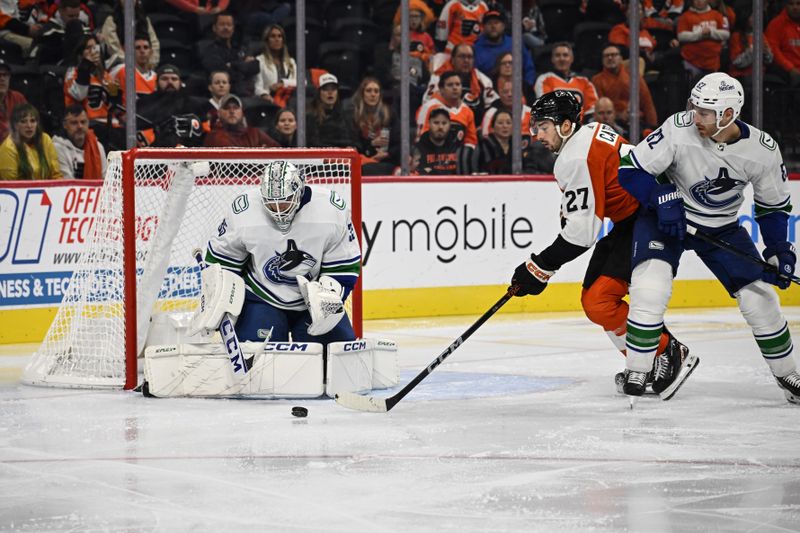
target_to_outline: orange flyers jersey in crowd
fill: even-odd
[[[444,108],[449,112],[451,120],[451,129],[457,132],[457,138],[467,146],[474,148],[477,144],[477,129],[475,123],[474,115],[471,109],[462,102],[457,108],[448,107],[441,98],[441,95],[437,93],[420,107],[417,113],[418,135],[419,136],[429,129],[429,118],[431,111],[437,108]]]
[[[464,5],[461,0],[450,0],[444,7],[437,22],[436,29],[436,39],[447,43],[445,48],[449,52],[455,46],[462,43],[474,44],[481,32],[481,21],[483,16],[488,10],[486,3],[481,0],[469,6]]]
[[[483,116],[480,133],[483,138],[487,137],[492,131],[491,123],[498,110],[496,107],[490,107]],[[521,126],[520,130],[523,136],[530,136],[530,120],[531,108],[528,106],[523,104],[521,118]]]
[[[566,90],[574,94],[582,105],[582,116],[593,114],[595,105],[598,98],[596,89],[588,78],[581,76],[571,74],[565,79],[555,72],[551,72],[542,73],[536,80],[534,87],[534,91],[537,98],[545,94],[558,89]]]
[[[626,155],[633,147],[610,127],[599,123],[592,123],[580,128],[565,144],[555,162],[554,171],[555,178],[562,193],[561,215],[564,221],[561,236],[570,243],[583,247],[591,247],[597,239],[605,217],[617,222],[633,214],[638,208],[638,201],[620,186],[617,177],[621,156]]]
[[[142,73],[137,69],[135,69],[135,93],[140,96],[146,94],[150,94],[156,91],[157,83],[157,75],[155,71],[151,70],[146,73]],[[126,88],[126,70],[124,64],[112,73],[118,84],[122,93],[123,99],[123,105],[126,100],[125,86]]]
[[[653,0],[643,0],[644,16],[642,23],[642,27],[652,29],[662,29],[670,31],[674,31],[674,25],[671,19],[677,17],[683,12],[684,4],[684,0],[666,0],[660,7],[656,7]]]
[[[82,104],[90,121],[107,122],[109,108],[107,87],[115,83],[109,72],[104,70],[104,78],[99,80],[93,72],[90,78],[88,87],[77,83],[78,72],[76,67],[70,67],[67,71],[65,76],[64,93],[66,106],[78,103]],[[113,121],[114,125],[118,125],[118,121],[114,117]]]
[[[687,61],[698,68],[706,70],[718,70],[720,66],[720,56],[723,45],[721,41],[709,38],[705,38],[701,40],[690,42],[682,42],[680,55]],[[718,11],[713,9],[703,12],[697,12],[690,9],[680,16],[678,20],[677,32],[680,40],[682,33],[696,33],[706,28],[715,31],[720,30],[729,31],[728,19]]]

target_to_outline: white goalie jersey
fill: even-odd
[[[675,185],[682,195],[688,221],[708,227],[719,227],[738,221],[737,214],[744,200],[743,190],[748,183],[752,184],[757,215],[790,208],[790,195],[787,172],[777,144],[768,134],[743,122],[737,122],[741,130],[741,138],[735,142],[726,144],[700,137],[694,125],[692,113],[687,111],[672,115],[655,131],[636,146],[630,155],[632,165],[657,177],[662,173]]]
[[[338,193],[323,188],[307,185],[300,206],[287,233],[281,233],[263,205],[260,190],[256,187],[233,199],[215,234],[207,243],[206,262],[219,264],[238,273],[244,278],[247,290],[275,307],[288,310],[305,310],[306,306],[295,276],[302,276],[314,281],[321,275],[331,276],[345,287],[353,287],[360,273],[360,248],[350,217],[350,211],[344,199]]]

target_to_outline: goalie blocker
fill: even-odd
[[[324,364],[323,345],[318,343],[267,342],[241,342],[241,348],[249,364],[249,372],[242,376],[235,374],[225,349],[219,342],[152,345],[146,348],[144,367],[148,393],[156,397],[257,397],[269,399],[276,398],[316,398],[324,394],[330,397],[342,392],[364,393],[374,389],[390,388],[398,383],[399,375],[396,343],[388,340],[360,339],[355,341],[331,343],[327,345],[328,358],[327,376],[323,375]]]

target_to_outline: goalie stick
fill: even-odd
[[[470,327],[456,339],[435,359],[413,379],[398,392],[392,396],[385,398],[380,398],[369,396],[364,396],[349,392],[343,392],[335,394],[335,400],[338,404],[351,409],[368,412],[387,412],[391,409],[432,372],[451,354],[461,345],[493,315],[513,296],[518,292],[519,286],[515,285],[510,287],[505,295],[504,295]]]
[[[716,246],[721,249],[757,264],[768,271],[777,273],[780,276],[796,284],[800,284],[800,279],[796,276],[778,272],[776,266],[761,259],[745,252],[724,240],[706,233],[687,223],[687,233]]]
[[[233,368],[234,373],[239,375],[247,373],[249,369],[248,365],[243,353],[229,313],[225,313],[223,319],[218,328],[219,332]],[[194,249],[193,255],[201,270],[208,267],[202,256],[202,250]]]

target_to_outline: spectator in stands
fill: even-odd
[[[253,84],[255,76],[259,73],[259,62],[251,56],[247,55],[244,49],[234,43],[233,39],[235,28],[233,14],[226,12],[216,14],[212,28],[215,40],[204,50],[201,60],[203,68],[208,72],[219,70],[227,70],[231,77],[232,90],[244,96],[251,96],[254,92]]]
[[[269,25],[263,34],[264,50],[262,54],[258,56],[259,72],[255,79],[255,95],[268,102],[272,102],[281,107],[287,104],[296,87],[296,78],[297,68],[295,60],[289,54],[284,29],[278,25]]]
[[[383,101],[381,85],[376,78],[368,76],[363,79],[352,98],[349,106],[346,107],[346,113],[351,119],[355,133],[357,150],[373,162],[380,162],[388,158],[389,134],[392,116],[389,106]]]
[[[12,76],[12,66],[0,57],[0,142],[6,139],[9,133],[9,121],[14,109],[18,105],[27,103],[25,96],[20,92],[10,89],[10,83]]]
[[[472,166],[472,157],[478,141],[476,124],[473,112],[464,102],[462,98],[462,90],[461,77],[454,71],[449,71],[441,74],[437,91],[432,98],[422,105],[417,112],[416,119],[419,137],[429,129],[430,115],[434,109],[443,108],[448,111],[451,123],[450,128],[453,132],[456,140],[465,146],[460,155],[459,168],[461,172],[470,173]]]
[[[511,79],[501,78],[498,82],[498,93],[499,97],[486,112],[482,120],[480,131],[480,137],[485,139],[492,131],[492,125],[495,114],[501,110],[512,113],[513,97],[513,83]],[[525,104],[524,96],[523,98],[521,113],[521,131],[523,136],[529,136],[530,113],[531,108]]]
[[[218,113],[221,102],[224,97],[231,93],[230,76],[227,71],[222,70],[211,72],[208,77],[208,90],[211,96],[207,101],[207,104],[202,114],[212,127],[216,125],[218,117]]]
[[[498,97],[494,90],[492,81],[488,76],[474,67],[474,54],[472,46],[468,44],[460,44],[455,46],[450,60],[444,62],[431,77],[423,102],[429,101],[438,90],[440,77],[443,72],[455,72],[461,78],[462,96],[462,101],[472,110],[476,123],[480,123],[485,111]]]
[[[500,6],[487,11],[483,18],[483,32],[473,46],[474,56],[474,66],[486,75],[491,76],[499,57],[511,52],[512,48],[512,37],[506,34],[506,15]],[[524,85],[530,86],[534,84],[536,76],[535,68],[529,52],[527,48],[523,48],[521,53]]]
[[[628,69],[623,66],[621,50],[618,45],[610,44],[602,48],[602,56],[603,70],[591,78],[599,96],[606,97],[613,102],[615,113],[623,123],[628,124],[631,81]],[[648,86],[643,77],[639,77],[639,95],[640,123],[646,128],[655,128],[658,124],[658,119],[654,103]]]
[[[230,2],[230,0],[221,0],[218,2],[213,2],[210,0],[164,0],[170,5],[177,9],[191,13],[202,15],[214,15],[227,9]]]
[[[11,115],[11,133],[0,145],[0,180],[35,180],[60,179],[62,176],[55,147],[50,136],[42,131],[39,113],[31,104],[25,103],[15,107]]]
[[[782,11],[768,24],[765,34],[766,38],[775,57],[775,65],[785,73],[792,87],[800,86],[800,0],[788,0]]]
[[[491,132],[488,136],[481,139],[478,150],[478,171],[491,174],[511,174],[511,139],[513,127],[512,115],[508,111],[500,110],[493,114],[491,122]]]
[[[266,27],[270,25],[283,25],[291,12],[291,7],[296,3],[283,0],[236,0],[231,3],[230,10],[233,14],[236,20],[244,23],[245,34],[252,39],[256,39],[261,37]]]
[[[141,34],[134,37],[135,90],[137,97],[147,94],[153,93],[156,89],[156,84],[157,76],[155,71],[151,68],[153,52],[148,34]],[[112,69],[112,75],[120,89],[123,106],[126,102],[126,69],[124,64],[120,64]]]
[[[597,98],[597,92],[590,79],[575,74],[571,69],[574,59],[572,45],[567,42],[558,42],[553,45],[551,53],[551,61],[555,70],[539,75],[534,86],[534,90],[536,97],[558,89],[568,90],[576,96],[582,105],[582,116],[583,122],[589,121],[592,116]]]
[[[709,0],[709,6],[714,9],[720,12],[723,16],[727,18],[728,22],[728,27],[731,29],[735,27],[737,19],[734,9],[723,0]]]
[[[297,147],[297,123],[294,111],[288,108],[284,108],[277,113],[272,133],[273,138],[281,147],[288,148]]]
[[[157,71],[157,90],[138,99],[137,110],[140,118],[138,138],[140,146],[166,147],[187,146],[198,146],[202,144],[202,136],[209,125],[201,123],[193,99],[183,87],[180,70],[176,66],[169,64],[162,64]]]
[[[488,10],[487,4],[482,0],[451,0],[445,4],[441,12],[437,23],[435,36],[439,49],[443,49],[450,53],[457,44],[467,44],[472,45],[477,39],[481,32],[481,21],[483,16]]]
[[[418,57],[423,63],[427,64],[432,56],[435,52],[435,45],[432,37],[427,31],[428,27],[436,18],[433,12],[423,0],[410,0],[409,5],[409,28],[410,54],[414,57]],[[398,8],[393,19],[393,26],[399,26],[401,19],[400,6]]]
[[[723,45],[728,39],[730,35],[727,18],[718,11],[712,9],[708,4],[708,0],[691,0],[691,7],[678,18],[677,36],[681,46],[681,55],[685,70],[693,77],[700,77],[720,69],[720,56]]]
[[[124,0],[119,0],[111,16],[106,18],[100,31],[100,38],[108,49],[109,60],[108,64],[124,63],[125,54],[124,49]],[[155,31],[141,4],[141,0],[135,0],[134,9],[135,35],[148,34],[152,51],[150,68],[154,68],[160,63],[160,43]]]
[[[533,0],[532,4],[527,14],[522,19],[523,32],[522,40],[532,55],[541,47],[545,45],[547,38],[545,23],[543,14],[536,0]]]
[[[624,138],[628,138],[628,131],[616,121],[615,106],[611,99],[605,96],[601,96],[596,103],[595,120],[598,122],[609,126]]]
[[[242,102],[240,98],[233,94],[229,94],[221,100],[219,111],[219,124],[205,137],[204,146],[209,147],[246,147],[250,148],[279,147],[278,143],[260,129],[247,126]]]
[[[752,76],[753,54],[753,17],[752,12],[748,7],[738,18],[729,42],[729,49],[731,64],[729,73],[741,81],[745,91],[746,101],[749,101],[749,92],[751,83],[747,80]],[[763,61],[765,67],[773,62],[774,56],[767,36],[763,41]]]
[[[640,54],[645,60],[647,65],[652,65],[655,59],[655,49],[657,44],[656,40],[650,32],[644,27],[640,27],[639,40]],[[609,33],[608,40],[611,43],[625,48],[626,50],[630,48],[630,30],[627,19],[625,21],[613,26]],[[641,2],[639,2],[639,13],[640,21],[643,16],[644,12]],[[627,9],[627,3],[623,6]]]
[[[416,170],[421,175],[459,175],[464,173],[461,164],[464,159],[461,154],[464,148],[463,143],[458,140],[456,135],[451,129],[451,119],[447,109],[440,107],[432,110],[429,117],[429,129],[422,134],[414,149],[419,155],[419,164]]]
[[[43,26],[41,33],[34,40],[33,48],[30,56],[40,64],[61,64],[65,58],[65,36],[67,24],[74,19],[79,21],[82,13],[81,0],[61,0],[55,13]],[[88,23],[83,27],[88,30]]]
[[[644,16],[642,20],[642,27],[649,29],[664,30],[674,32],[677,24],[677,20],[684,10],[684,0],[643,0]]]
[[[499,96],[499,92],[497,89],[504,81],[513,82],[513,55],[509,52],[498,56],[494,67],[490,76],[495,90]],[[534,84],[523,83],[522,88],[522,95],[525,102],[535,100],[534,89]]]
[[[112,96],[118,95],[119,87],[116,81],[107,70],[101,52],[102,48],[95,37],[91,35],[82,35],[68,63],[70,65],[65,75],[64,90],[66,107],[79,102],[86,110],[91,126],[99,137],[104,147],[114,149],[124,149],[124,130],[120,126],[118,118],[114,115],[111,103]]]
[[[311,147],[356,147],[356,142],[352,127],[352,121],[345,117],[339,97],[338,80],[333,74],[326,73],[319,76],[319,87],[311,103],[309,112],[306,119],[307,145]]]
[[[58,157],[58,161],[61,172],[65,179],[103,179],[106,166],[106,153],[93,131],[89,126],[88,116],[82,106],[74,104],[66,108],[63,120],[63,136],[54,136],[53,141]]]
[[[29,12],[20,10],[18,1],[4,1],[0,3],[0,40],[10,42],[21,47],[24,54],[28,54],[31,50],[34,39],[40,35],[44,26],[37,21],[29,18]]]
[[[388,44],[379,43],[375,48],[373,63],[376,76],[384,87],[392,93],[399,93],[399,88],[401,60],[401,26],[398,24],[393,27],[392,35]],[[419,56],[412,53],[409,62],[410,96],[410,108],[415,108],[419,106],[426,88],[426,84],[429,76],[426,64]]]

